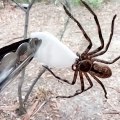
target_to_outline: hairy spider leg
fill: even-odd
[[[81,1],[88,10],[94,17],[94,19],[96,23],[98,31],[99,37],[101,44],[101,46],[94,50],[90,52],[89,51],[89,55],[91,55],[103,49],[104,45],[104,39],[103,38],[101,29],[98,18],[97,17],[97,16],[93,11],[85,2],[81,0]]]
[[[86,74],[84,74],[90,84],[90,87],[89,87],[83,91],[75,91],[77,92],[72,95],[66,96],[58,96],[55,98],[71,98],[76,96],[86,91],[92,87],[93,85],[93,84],[88,75]],[[105,98],[107,98],[107,92],[102,82],[96,77],[91,73],[89,73],[101,86],[103,89],[105,94]],[[82,78],[82,77],[81,76],[81,78]]]
[[[110,35],[109,40],[104,50],[95,54],[92,55],[92,57],[94,57],[102,55],[107,51],[111,42],[113,36],[114,28],[114,23],[117,15],[114,15],[112,20],[111,27],[111,31]]]
[[[111,61],[108,61],[95,58],[97,59],[93,59],[93,61],[99,62],[107,64],[112,64],[118,60],[119,58],[120,60],[120,56],[117,57]]]
[[[81,83],[81,92],[83,92],[85,88],[84,86],[84,82],[82,73],[83,72],[79,71],[79,75]]]
[[[71,84],[73,85],[77,82],[76,81],[78,75],[78,71],[77,69],[74,73],[74,75],[73,80]]]
[[[78,26],[82,32],[84,36],[89,43],[89,44],[86,49],[83,53],[88,53],[92,46],[92,44],[91,40],[85,31],[82,26],[78,21],[79,20],[76,20],[73,16],[67,9],[63,4],[63,7],[67,15],[76,23],[77,23]]]
[[[87,89],[83,90],[86,91],[93,87],[93,84],[90,78],[87,73],[84,73],[84,74],[90,85]]]
[[[45,68],[50,72],[53,76],[61,81],[65,82],[71,85],[74,85],[76,82],[77,77],[78,73],[77,69],[74,73],[74,75],[72,83],[69,82],[69,80],[63,79],[56,75],[55,74],[51,69],[46,66],[42,66]]]
[[[71,98],[76,96],[88,90],[93,87],[93,84],[90,78],[87,73],[84,73],[84,74],[90,85],[89,87],[85,89],[81,87],[82,88],[80,92],[80,90],[75,91],[77,92],[73,94],[74,95],[64,96],[58,96],[55,98]],[[81,82],[81,85],[84,84],[84,82],[83,78],[84,77],[80,77],[81,80],[80,81],[83,81],[83,83]],[[84,86],[85,85],[83,85],[83,86]],[[83,89],[84,89],[84,90],[83,91]]]
[[[76,90],[76,91],[73,95],[65,96],[56,96],[56,98],[70,98],[78,95],[84,92],[84,83],[83,76],[81,71],[79,71],[79,75],[81,84],[81,92],[80,90]]]
[[[99,54],[94,54],[93,57],[95,57],[103,54],[107,51],[111,41],[113,35],[114,29],[114,23],[117,15],[114,15],[111,26],[111,32],[109,40],[107,45],[106,46],[105,50],[98,53]],[[107,61],[99,59],[96,58],[92,59],[94,61],[103,63],[108,64],[112,64],[118,60],[119,58],[120,60],[120,56],[117,57],[111,61]]]
[[[88,73],[100,84],[103,89],[105,94],[105,98],[107,98],[107,92],[102,82],[95,76],[93,76],[95,75],[91,73],[91,72]]]

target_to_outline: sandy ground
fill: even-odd
[[[96,81],[92,79],[94,87],[88,91],[80,95],[73,98],[67,99],[55,99],[50,101],[40,110],[34,115],[29,119],[34,120],[119,120],[120,118],[120,68],[120,63],[119,61],[109,66],[113,73],[111,77],[106,79],[101,79],[107,90],[108,94],[108,98],[107,101],[104,97],[104,93],[100,85]],[[29,30],[28,34],[35,31],[47,31],[51,33],[59,38],[60,34],[64,27],[64,23],[66,16],[61,6],[56,6],[52,4],[47,5],[43,3],[35,4],[32,9],[30,13],[30,19]],[[115,24],[115,29],[113,39],[109,49],[101,58],[105,60],[111,60],[119,55],[120,47],[120,2],[117,0],[110,0],[112,1],[105,4],[98,8],[99,9],[94,9],[95,13],[97,14],[101,25],[105,43],[107,43],[109,37],[110,31],[111,21],[114,14],[117,14],[117,18]],[[9,6],[5,9],[0,9],[0,48],[6,45],[14,42],[19,40],[12,38],[23,36],[24,22],[24,13],[19,8],[11,9]],[[40,79],[36,85],[29,99],[28,105],[27,109],[29,110],[35,100],[36,92],[40,99],[39,103],[39,107],[48,96],[65,95],[69,95],[73,94],[76,90],[80,89],[79,78],[77,82],[73,87],[64,83],[61,83],[50,74],[47,71]],[[21,117],[16,116],[15,111],[10,109],[17,105],[17,86],[20,79],[20,74],[0,95],[0,120],[23,120],[23,116]],[[82,34],[76,24],[71,20],[63,38],[62,42],[75,52],[81,53],[86,47],[88,43],[84,38]],[[100,44],[99,40],[96,26],[92,15],[83,7],[75,7],[77,8],[72,8],[72,12],[76,18],[80,21],[92,40],[93,42],[93,49],[99,46]],[[33,60],[27,67],[26,71],[25,82],[23,88],[23,96],[24,96],[33,80],[35,79],[40,69],[40,65],[37,60]],[[67,79],[72,80],[73,74],[69,69],[55,69],[54,72],[58,75]],[[86,79],[85,80],[86,86],[88,86]],[[38,86],[40,90],[38,92]]]

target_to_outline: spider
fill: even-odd
[[[81,90],[77,90],[73,95],[67,96],[57,96],[57,98],[70,98],[80,94],[85,91],[93,87],[93,84],[89,75],[95,79],[101,86],[103,89],[105,94],[105,98],[107,98],[107,92],[103,84],[99,79],[100,78],[109,78],[112,74],[112,72],[110,68],[106,65],[102,65],[97,63],[98,62],[106,64],[111,64],[117,61],[120,57],[120,56],[119,56],[112,61],[108,61],[102,60],[95,58],[96,57],[104,54],[108,49],[111,42],[112,37],[113,35],[114,27],[114,23],[117,15],[114,15],[113,19],[112,20],[111,27],[111,31],[110,35],[109,40],[104,50],[102,50],[104,47],[104,41],[101,29],[97,16],[93,11],[85,2],[81,0],[81,1],[83,4],[94,17],[94,19],[96,23],[98,31],[99,37],[101,44],[98,48],[92,51],[90,51],[90,50],[92,46],[92,42],[91,40],[85,31],[82,26],[73,16],[67,9],[63,4],[63,7],[66,13],[78,26],[82,32],[84,36],[89,43],[89,44],[82,54],[76,53],[78,57],[75,62],[72,66],[72,70],[74,71],[74,75],[72,83],[65,79],[63,79],[55,75],[51,69],[46,66],[44,66],[54,77],[71,85],[73,85],[77,82],[76,81],[78,75],[80,78],[81,86]],[[83,75],[85,76],[88,81],[90,85],[89,87],[85,89]]]

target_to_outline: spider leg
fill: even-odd
[[[79,71],[79,73],[81,84],[81,90],[83,93],[85,86],[84,88],[84,83],[83,76],[81,71]]]
[[[94,61],[103,63],[108,64],[112,64],[118,60],[119,58],[120,60],[120,56],[116,57],[114,60],[110,61],[107,61],[99,59],[92,59],[93,61],[94,63]]]
[[[117,15],[114,15],[114,16],[112,20],[111,27],[111,31],[110,35],[109,40],[105,48],[105,50],[98,53],[92,55],[92,57],[97,57],[95,56],[103,55],[108,49],[111,42],[114,30],[114,23]]]
[[[84,5],[90,12],[94,17],[94,19],[96,23],[98,29],[99,39],[100,37],[101,46],[94,50],[90,52],[89,51],[89,55],[95,54],[97,52],[103,49],[104,45],[104,39],[103,38],[101,29],[97,16],[93,11],[93,10],[86,4],[87,3],[82,0],[81,1]]]
[[[76,90],[76,91],[73,95],[65,96],[58,96],[55,98],[71,98],[76,96],[84,92],[85,91],[84,88],[84,83],[83,76],[81,71],[79,71],[80,80],[81,84],[81,92],[80,90]]]
[[[51,69],[46,66],[42,66],[45,68],[50,72],[53,76],[61,81],[65,82],[71,85],[74,85],[76,82],[77,77],[78,73],[77,69],[74,73],[74,75],[72,83],[71,84],[68,80],[60,78],[60,77],[55,75],[55,74]]]
[[[77,69],[74,73],[73,81],[72,81],[71,85],[73,85],[77,82],[76,81],[78,75],[78,71]]]
[[[87,73],[84,72],[84,74],[90,85],[89,87],[83,90],[84,93],[86,91],[93,87],[93,84],[90,78]],[[81,84],[82,84],[82,81]],[[81,87],[82,88],[82,87]],[[82,89],[81,90],[82,90]]]
[[[87,89],[83,90],[86,91],[94,86],[93,85],[93,84],[90,78],[87,73],[84,73],[84,74],[90,85]]]
[[[88,53],[92,46],[92,44],[91,40],[85,31],[82,26],[78,21],[79,20],[76,20],[73,16],[67,9],[63,4],[63,7],[67,15],[76,23],[77,23],[78,26],[82,32],[84,36],[89,43],[88,47],[86,49],[83,53]]]
[[[90,72],[88,73],[100,84],[103,89],[105,94],[105,98],[107,99],[107,92],[102,82],[95,76]]]
[[[87,74],[88,73],[84,73],[85,76],[90,84],[90,85],[91,86],[86,89],[84,89],[84,82],[82,72],[79,71],[80,78],[81,84],[81,91],[77,90],[76,93],[72,94],[74,95],[66,96],[58,96],[55,98],[71,98],[76,96],[86,91],[92,87],[93,85],[93,84],[91,80]]]

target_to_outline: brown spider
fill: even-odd
[[[99,37],[101,44],[98,48],[90,52],[89,52],[92,46],[92,44],[91,40],[85,31],[82,26],[73,16],[66,8],[63,4],[63,7],[66,13],[78,26],[82,32],[84,36],[89,43],[89,44],[85,50],[81,55],[78,52],[77,55],[79,57],[72,66],[72,70],[74,71],[74,75],[72,83],[71,83],[67,80],[61,78],[57,76],[47,67],[45,67],[52,75],[58,79],[67,83],[73,85],[76,83],[77,76],[79,75],[81,84],[81,91],[79,90],[77,90],[75,94],[68,96],[58,96],[56,97],[65,98],[70,98],[82,93],[82,92],[86,91],[92,87],[93,85],[93,84],[89,76],[87,75],[89,74],[100,84],[103,89],[105,94],[105,98],[107,98],[107,92],[103,84],[98,78],[107,78],[111,76],[112,75],[112,71],[111,70],[108,66],[104,65],[101,65],[97,63],[93,63],[96,62],[100,62],[106,64],[111,64],[118,60],[120,57],[120,56],[116,58],[112,61],[107,61],[94,58],[101,55],[103,55],[108,49],[109,45],[110,45],[113,34],[114,28],[114,23],[116,16],[115,14],[114,16],[111,25],[111,31],[110,35],[109,40],[104,50],[102,51],[101,51],[104,47],[104,40],[102,34],[101,28],[97,17],[95,13],[92,10],[85,2],[81,0],[84,5],[90,12],[94,17],[94,19],[96,23],[98,31]],[[84,74],[85,76],[88,81],[90,85],[89,87],[85,89],[84,85],[84,81],[83,76]]]

